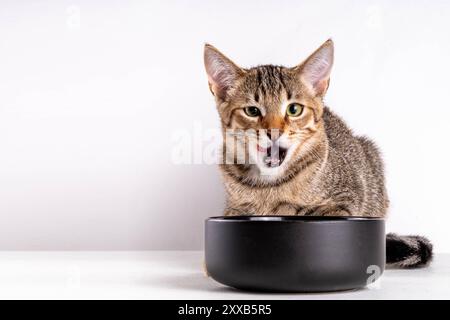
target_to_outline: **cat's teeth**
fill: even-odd
[[[265,164],[273,166],[275,166],[279,165],[281,161],[277,158],[267,157],[264,160]]]

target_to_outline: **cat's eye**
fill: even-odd
[[[261,113],[260,111],[257,107],[253,106],[248,106],[250,107],[245,107],[244,110],[245,114],[250,117],[257,117],[261,115]]]
[[[296,103],[293,103],[289,104],[286,110],[287,115],[291,117],[299,117],[303,112],[304,106],[300,104]]]

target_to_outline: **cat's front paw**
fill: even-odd
[[[328,206],[320,206],[316,208],[312,211],[310,215],[317,216],[326,216],[330,217],[335,216],[352,216],[352,215],[347,209],[342,206],[330,205],[326,205]]]
[[[330,216],[328,217],[335,216],[351,216],[351,215],[348,211],[344,210],[335,210],[333,211],[326,212],[322,215],[325,216]]]

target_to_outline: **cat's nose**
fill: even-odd
[[[282,135],[282,131],[279,129],[268,129],[267,128],[266,133],[270,140],[276,140]]]

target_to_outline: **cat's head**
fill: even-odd
[[[278,182],[292,172],[300,159],[309,153],[325,134],[322,118],[323,110],[323,98],[328,88],[330,73],[333,61],[333,41],[328,40],[299,65],[291,68],[269,65],[264,65],[246,69],[239,67],[214,47],[206,43],[204,50],[204,60],[210,89],[215,98],[225,138],[236,137],[236,144],[232,148],[233,165],[238,168],[245,181],[254,184],[269,184]],[[239,162],[237,154],[245,154],[244,161]]]

